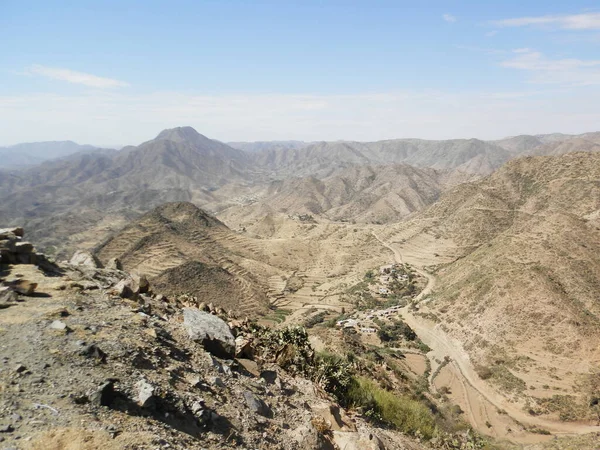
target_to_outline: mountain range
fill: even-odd
[[[99,148],[89,145],[80,145],[71,141],[50,141],[48,142],[24,143],[15,145],[8,147],[0,147],[0,169],[16,169],[36,165],[43,162],[72,155],[79,152],[91,152]]]
[[[74,154],[20,170],[0,170],[0,215],[6,224],[24,224],[40,244],[62,250],[69,246],[59,236],[73,236],[101,223],[107,231],[165,202],[188,201],[215,213],[256,203],[263,205],[247,209],[248,214],[261,214],[265,211],[318,214],[333,220],[351,220],[365,222],[388,222],[397,220],[433,202],[448,186],[487,175],[515,157],[532,154],[554,155],[575,150],[598,151],[600,144],[599,134],[520,136],[493,142],[470,139],[435,141],[402,139],[365,143],[344,141],[311,143],[292,141],[235,145],[252,151],[245,151],[203,136],[190,127],[181,127],[162,131],[157,137],[138,146],[129,146],[117,151],[82,148],[73,142],[55,147],[76,150]],[[53,156],[65,150],[54,150]]]

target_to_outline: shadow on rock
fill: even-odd
[[[209,430],[215,433],[232,438],[238,434],[233,425],[228,419],[207,408],[202,401],[196,402],[190,407],[186,406],[180,399],[171,396],[161,397],[154,395],[154,387],[142,379],[136,386],[138,390],[137,399],[133,399],[125,393],[114,389],[113,381],[109,380],[96,391],[80,399],[75,399],[76,403],[90,403],[97,406],[105,406],[113,410],[119,411],[129,415],[154,419],[193,437],[198,437],[203,433]]]

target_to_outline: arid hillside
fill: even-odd
[[[118,258],[125,270],[147,275],[152,283],[163,292],[174,295],[189,294],[203,299],[210,298],[215,305],[252,316],[265,313],[268,309],[267,286],[266,280],[269,274],[274,275],[279,271],[263,263],[264,258],[249,245],[219,221],[190,203],[167,203],[151,211],[128,225],[97,247],[95,251],[101,262],[106,263],[113,258]],[[259,278],[245,267],[266,275]],[[232,242],[239,242],[234,251],[229,247]]]
[[[462,139],[442,141],[432,141],[416,139],[398,139],[375,142],[351,142],[347,141],[314,143],[306,147],[296,148],[268,149],[251,155],[256,165],[271,171],[280,176],[316,175],[322,177],[329,175],[335,169],[358,165],[406,164],[418,167],[427,167],[442,170],[456,170],[479,174],[488,174],[510,158],[510,153],[497,145],[475,139]]]
[[[234,205],[220,214],[227,220],[260,219],[273,213],[283,213],[291,215],[312,215],[334,221],[348,221],[374,223],[390,223],[398,221],[434,202],[452,180],[450,174],[430,169],[420,169],[405,165],[388,165],[386,166],[358,166],[335,170],[331,175],[321,179],[314,176],[299,178],[290,178],[274,182],[253,192],[253,201],[240,205]]]
[[[439,201],[410,221],[388,230],[385,237],[408,260],[416,261],[435,272],[436,286],[432,294],[419,305],[419,313],[438,324],[436,328],[460,340],[480,375],[506,396],[517,402],[530,414],[570,421],[593,418],[594,395],[591,381],[600,368],[600,304],[598,300],[600,279],[600,154],[574,153],[556,157],[528,157],[511,161],[491,176],[479,182],[459,186],[444,194]]]

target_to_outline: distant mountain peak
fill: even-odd
[[[170,140],[178,142],[185,141],[191,141],[196,140],[200,137],[206,138],[190,126],[185,126],[183,127],[178,127],[170,129],[165,129],[158,135],[156,139],[161,139]]]

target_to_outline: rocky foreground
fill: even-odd
[[[365,362],[357,350],[351,359],[316,354],[303,327],[264,328],[238,315],[188,295],[168,297],[155,291],[143,275],[124,272],[117,258],[102,266],[90,253],[79,252],[68,262],[57,264],[36,251],[33,245],[24,241],[23,229],[0,229],[0,449],[220,449],[224,448],[350,450],[486,449],[515,448],[511,443],[484,440],[466,425],[435,405],[426,393],[424,404],[409,400],[405,409],[381,410],[371,405],[367,395],[360,405],[339,402],[353,375]],[[371,387],[381,395],[396,396],[394,389],[377,388],[374,374],[363,370],[360,386]],[[597,436],[586,436],[573,447],[570,442],[554,441],[555,445],[530,448],[591,448]],[[373,370],[390,385],[390,379],[382,376],[391,371],[382,358]],[[411,414],[414,421],[401,432],[397,430],[403,414]],[[438,425],[432,423],[434,412]]]
[[[168,298],[153,291],[143,276],[122,272],[117,260],[108,268],[98,268],[93,256],[80,253],[69,263],[55,264],[45,258],[21,260],[23,231],[17,229],[1,231],[2,258],[0,302],[0,448],[51,449],[267,448],[272,449],[422,449],[417,439],[375,428],[357,415],[350,416],[315,382],[304,376],[315,355],[302,328],[276,332],[263,329],[192,297]],[[36,254],[32,246],[27,246],[29,255]]]

